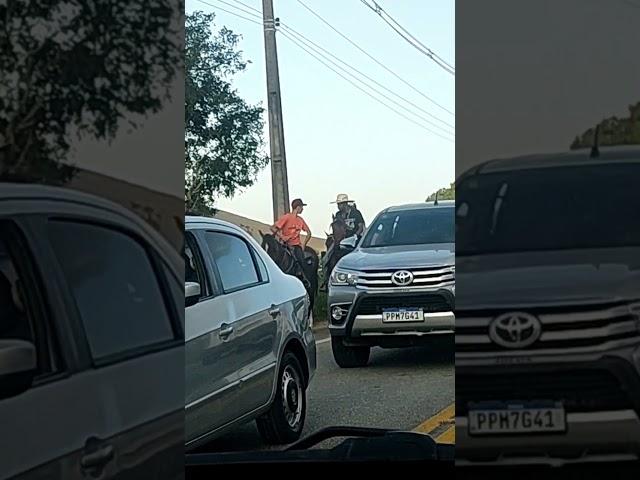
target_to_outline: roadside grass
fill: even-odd
[[[313,312],[314,323],[325,323],[328,321],[327,310],[327,292],[318,291],[315,301]]]
[[[320,287],[318,290],[315,301],[313,311],[314,324],[324,324],[328,322],[327,303],[327,291],[320,291]],[[318,285],[321,285],[323,281],[324,275],[321,266],[318,271]]]

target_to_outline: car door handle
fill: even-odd
[[[269,311],[269,315],[274,318],[275,318],[281,314],[281,311],[279,307],[275,307],[274,305]]]
[[[114,458],[114,449],[112,445],[103,445],[97,449],[86,454],[81,457],[80,462],[81,467],[86,470],[97,469],[101,469]]]
[[[231,335],[234,331],[233,326],[227,324],[223,324],[221,327],[219,334],[220,337],[225,338]]]

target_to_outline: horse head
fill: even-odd
[[[342,219],[338,218],[334,218],[334,220],[331,225],[332,229],[332,235],[334,243],[338,243],[346,237],[347,227],[346,223]]]

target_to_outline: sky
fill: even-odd
[[[340,192],[354,197],[369,223],[377,212],[388,205],[422,200],[436,189],[446,185],[470,166],[494,157],[566,150],[574,137],[608,115],[627,116],[627,105],[640,100],[640,64],[635,46],[639,41],[640,0],[539,0],[528,2],[505,0],[458,0],[456,12],[453,0],[379,0],[380,4],[414,35],[457,68],[457,82],[410,46],[358,0],[304,0],[308,5],[401,76],[452,111],[457,98],[457,142],[455,146],[432,135],[370,99],[278,34],[278,41],[285,134],[291,199],[300,196],[310,205],[304,214],[316,234],[326,230],[334,207],[328,203]],[[184,132],[174,122],[184,114],[183,80],[180,76],[175,82],[173,98],[159,114],[149,118],[138,131],[120,134],[113,143],[86,141],[77,145],[73,161],[81,166],[182,197],[183,191]],[[306,11],[296,0],[274,0],[276,14],[281,20],[393,90],[443,119],[448,116],[389,74]],[[261,27],[217,9],[218,22],[243,35],[240,47],[251,64],[233,83],[246,100],[266,106],[263,37]],[[219,207],[258,220],[271,221],[270,167],[265,168],[255,185],[231,199],[220,200]],[[186,0],[186,11],[215,9],[196,0]],[[261,0],[242,0],[259,10]],[[216,0],[205,0],[229,10],[234,9]]]
[[[365,95],[278,33],[277,40],[290,199],[301,197],[308,205],[303,215],[314,234],[322,236],[328,229],[337,194],[345,193],[356,201],[368,224],[379,211],[391,205],[424,201],[429,194],[448,185],[454,180],[455,168],[454,145],[413,124]],[[423,93],[453,112],[455,108],[455,79],[407,43],[359,0],[303,0],[306,4],[377,59]],[[390,89],[446,122],[455,125],[455,117],[437,107],[375,63],[315,17],[296,0],[274,0],[275,15],[283,22]],[[379,0],[379,4],[405,28],[450,64],[455,64],[455,1]],[[239,47],[251,65],[232,81],[240,95],[252,104],[267,105],[263,31],[261,26],[222,11],[220,7],[244,16],[248,15],[216,0],[186,0],[186,13],[198,10],[217,13],[216,27],[225,26],[242,35]],[[218,208],[269,223],[273,221],[270,165],[259,176],[255,185],[228,199],[219,199]],[[261,0],[242,0],[246,4],[261,11]],[[233,0],[224,1],[248,10]]]
[[[640,43],[640,0],[541,0],[522,2],[507,0],[458,0],[456,21],[457,73],[456,98],[458,106],[457,114],[456,177],[475,164],[494,158],[528,154],[566,151],[575,137],[608,116],[628,117],[627,106],[640,101],[640,58],[637,47]]]

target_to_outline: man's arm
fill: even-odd
[[[286,216],[283,216],[275,222],[270,228],[272,233],[276,236],[281,232],[283,228],[286,221]]]
[[[310,229],[306,223],[306,221],[304,221],[304,230],[306,234],[305,238],[304,238],[302,247],[304,251],[312,236],[311,230]]]

